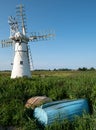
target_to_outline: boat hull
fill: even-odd
[[[88,113],[90,112],[89,109],[88,101],[85,99],[81,99],[77,100],[66,100],[51,102],[52,103],[47,103],[39,107],[35,108],[34,113],[34,117],[38,119],[37,120],[41,123],[45,125],[49,125],[55,122],[56,121],[64,121],[62,120],[67,119],[71,121],[77,116],[82,116],[83,113]]]

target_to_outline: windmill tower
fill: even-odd
[[[32,41],[31,42],[42,40],[47,40],[49,38],[53,37],[53,34],[49,33],[39,35],[35,33],[31,33],[33,34],[31,36],[27,36],[26,34],[26,30],[25,19],[24,6],[22,5],[18,5],[16,9],[17,9],[17,16],[16,18],[11,16],[9,17],[8,22],[10,26],[10,35],[9,39],[5,40],[3,40],[1,41],[2,47],[8,46],[10,45],[14,45],[15,49],[15,52],[13,64],[13,68],[11,74],[11,78],[26,77],[31,77],[30,62],[29,54],[28,43],[28,42]]]

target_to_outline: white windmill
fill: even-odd
[[[52,33],[49,33],[41,35],[39,34],[38,36],[36,33],[32,33],[32,35],[31,36],[27,36],[26,33],[25,19],[24,6],[22,5],[18,5],[16,9],[17,9],[17,16],[16,18],[11,16],[9,18],[8,22],[10,26],[10,35],[9,39],[5,40],[3,40],[1,41],[2,47],[8,46],[10,45],[14,45],[15,49],[13,65],[12,73],[11,74],[11,78],[26,77],[31,77],[30,62],[29,51],[28,46],[28,42],[32,41],[32,42],[40,40],[45,40],[54,36]]]

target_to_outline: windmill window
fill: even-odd
[[[20,65],[23,65],[23,61],[20,61]]]

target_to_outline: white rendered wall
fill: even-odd
[[[15,54],[14,58],[13,67],[11,75],[11,78],[26,77],[31,77],[30,66],[29,57],[28,52],[28,48],[27,43],[22,43],[16,42],[15,45]]]

